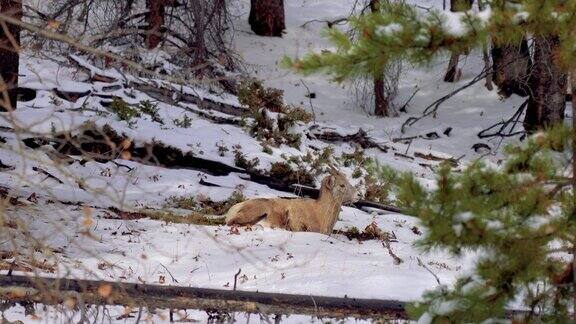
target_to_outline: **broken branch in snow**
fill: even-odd
[[[396,152],[395,154],[394,152],[394,156],[400,157],[411,160],[414,160],[414,157],[410,156],[406,154]]]
[[[520,122],[519,120],[524,110],[527,106],[529,101],[525,99],[525,102],[521,105],[519,107],[512,117],[507,120],[497,123],[485,129],[478,133],[479,138],[504,137],[510,137],[525,134],[524,130],[514,132],[515,126]],[[498,128],[498,130],[494,132],[490,132],[496,128]],[[507,127],[510,126],[510,129],[506,132]]]
[[[237,283],[237,279],[239,275],[241,272],[241,267],[236,274],[234,276],[234,281],[233,290],[236,291]]]
[[[309,100],[309,103],[311,108],[313,120],[313,124],[316,125],[316,116],[315,111],[312,100],[312,94],[309,87],[304,81],[303,79],[300,79],[301,84],[306,88],[307,92],[307,96]]]
[[[400,208],[390,205],[374,202],[362,200],[361,200],[354,203],[353,206],[357,208],[372,208],[390,212],[395,213],[402,213],[402,211]]]
[[[50,173],[39,167],[32,167],[32,171],[33,170],[37,172],[46,175],[48,179],[49,178],[56,180],[58,183],[63,184],[64,182],[55,176]]]
[[[418,139],[433,140],[440,138],[440,136],[434,130],[423,135],[418,135],[406,137],[393,138],[392,141],[395,143],[401,142],[406,143],[406,142],[411,143],[414,139]]]
[[[395,254],[391,248],[390,244],[390,240],[386,239],[382,240],[382,242],[383,245],[387,250],[390,256],[394,259],[394,263],[397,265],[403,263],[403,260]]]
[[[383,245],[387,250],[390,256],[394,259],[394,263],[397,265],[401,264],[404,261],[394,253],[390,245],[391,241],[397,242],[398,240],[393,232],[387,232],[383,231],[379,228],[375,222],[373,222],[367,226],[364,231],[366,234],[371,235],[380,239]]]
[[[440,284],[441,286],[441,282],[439,278],[435,273],[431,271],[431,269],[424,264],[419,257],[418,259],[417,257],[418,265],[421,266],[431,274],[433,275],[436,280],[439,286]]]
[[[367,133],[363,129],[359,129],[356,133],[349,135],[343,135],[337,132],[333,131],[326,131],[322,132],[315,129],[317,127],[313,126],[309,129],[314,133],[310,133],[318,139],[328,142],[351,142],[357,144],[364,149],[371,148],[375,148],[385,153],[387,153],[390,148],[386,145],[378,143],[373,139],[369,137]]]
[[[428,116],[436,113],[441,104],[448,100],[460,92],[470,87],[486,77],[489,72],[485,68],[482,72],[473,79],[464,85],[437,100],[425,108],[421,116],[408,118],[402,125],[401,130],[402,133],[405,133],[407,127],[414,125],[415,123]]]
[[[173,283],[178,283],[178,280],[176,280],[170,271],[161,263],[159,264],[167,271],[171,278]]]
[[[110,161],[114,164],[119,168],[122,167],[126,168],[128,171],[129,172],[133,171],[134,168],[128,166],[117,162],[115,161]]]
[[[401,112],[407,113],[407,107],[408,107],[410,103],[413,99],[420,89],[418,88],[416,88],[416,89],[412,94],[410,98],[405,102],[399,110]]]
[[[348,21],[348,17],[340,17],[342,18],[337,18],[332,20],[328,20],[316,19],[310,20],[301,25],[300,28],[304,28],[309,24],[315,22],[326,23],[326,24],[328,28],[331,28],[335,25],[339,25],[337,24],[343,23]]]
[[[431,153],[426,154],[419,152],[414,152],[415,157],[416,157],[432,161],[438,161],[450,163],[449,164],[454,167],[458,167],[459,161],[462,157],[458,159],[452,158],[446,158],[437,156]]]

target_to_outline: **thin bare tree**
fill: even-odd
[[[458,79],[459,70],[458,67],[459,58],[462,53],[458,52],[452,52],[449,62],[448,68],[444,78],[444,82],[456,82]],[[457,12],[466,11],[471,9],[474,2],[474,0],[451,0],[451,12]]]

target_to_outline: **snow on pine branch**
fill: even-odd
[[[421,12],[414,6],[404,3],[383,4],[379,12],[360,16],[350,19],[350,26],[358,31],[356,39],[348,37],[345,31],[334,28],[327,31],[327,36],[338,50],[309,54],[303,58],[284,58],[284,65],[306,75],[311,73],[322,72],[332,76],[338,82],[349,78],[367,74],[379,75],[389,63],[399,59],[415,64],[426,64],[443,51],[463,52],[475,47],[480,47],[497,31],[497,37],[493,37],[494,43],[505,43],[514,42],[527,32],[558,37],[564,45],[574,44],[572,33],[576,25],[576,0],[566,1],[553,0],[544,1],[525,0],[514,5],[508,5],[508,1],[492,0],[483,11],[450,12],[437,10]],[[559,54],[560,63],[569,64],[576,59],[572,46],[563,46],[563,51]]]

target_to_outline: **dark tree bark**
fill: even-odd
[[[388,98],[385,96],[384,81],[382,78],[375,78],[374,83],[375,105],[375,116],[389,117],[389,107]]]
[[[374,86],[375,108],[374,112],[376,116],[381,116],[385,117],[389,116],[389,109],[388,99],[385,94],[385,83],[381,72],[379,77],[375,77],[374,82]],[[372,12],[378,12],[380,5],[380,0],[371,0],[369,4]]]
[[[166,0],[146,0],[146,6],[148,10],[148,14],[146,15],[146,19],[148,27],[148,32],[146,36],[146,47],[149,49],[154,49],[159,45],[163,38],[161,33],[165,18],[165,14]]]
[[[529,101],[524,122],[525,129],[530,132],[562,122],[564,118],[566,103],[567,81],[567,73],[561,70],[555,63],[554,53],[558,49],[559,39],[550,37],[541,37],[539,36],[534,38],[534,64],[529,79]]]
[[[528,80],[532,63],[526,38],[523,38],[520,44],[510,44],[499,46],[494,46],[492,50],[493,70],[493,80],[499,89],[499,93],[504,97],[508,97],[514,94],[526,97],[529,93]]]
[[[193,39],[190,45],[190,50],[194,52],[194,56],[192,65],[195,69],[195,73],[197,77],[202,76],[204,70],[202,66],[208,58],[208,51],[206,46],[205,37],[206,26],[205,17],[204,2],[195,0],[197,1],[192,1],[191,6],[193,12],[194,20],[194,31]]]
[[[0,110],[9,110],[16,109],[17,103],[18,70],[19,66],[19,54],[18,52],[20,44],[20,30],[17,26],[6,24],[6,28],[0,26]],[[21,0],[0,0],[0,13],[21,19],[22,15],[22,4]]]
[[[458,71],[459,73],[458,64],[459,58],[462,53],[456,52],[452,52],[449,62],[448,68],[444,78],[444,82],[456,82],[458,79]],[[470,10],[472,7],[474,0],[451,0],[451,12],[458,12]]]
[[[458,79],[458,64],[460,56],[460,54],[456,52],[452,52],[450,58],[447,71],[445,75],[444,80],[446,82],[456,82]]]
[[[265,36],[270,36],[281,37],[282,33],[285,28],[285,23],[284,0],[251,0],[251,8],[249,18],[249,24],[251,25],[251,29],[258,35]]]

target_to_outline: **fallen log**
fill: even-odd
[[[257,292],[157,285],[58,278],[47,278],[0,275],[0,299],[16,302],[32,302],[50,305],[65,304],[120,305],[133,307],[146,307],[150,309],[186,309],[215,310],[228,313],[237,312],[264,314],[297,314],[314,316],[320,318],[344,318],[348,317],[385,320],[406,319],[405,302],[392,300],[362,299],[345,297],[334,297]]]
[[[240,117],[246,116],[250,113],[247,108],[240,106],[233,105],[207,98],[191,94],[178,91],[160,86],[154,86],[149,84],[132,82],[128,85],[133,88],[144,93],[157,100],[170,104],[174,104],[179,102],[183,102],[195,105],[201,109],[216,111],[230,115]]]
[[[365,207],[383,210],[386,211],[396,213],[403,213],[401,209],[397,207],[380,203],[361,200],[359,201],[354,203],[353,206],[357,208],[361,208]]]

